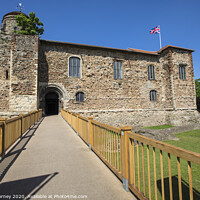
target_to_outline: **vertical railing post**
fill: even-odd
[[[69,116],[68,118],[69,113],[68,115],[68,110],[66,110],[66,120],[69,124]]]
[[[40,111],[39,119],[43,118],[42,117],[42,109],[39,109]]]
[[[120,127],[121,129],[121,160],[122,172],[123,186],[126,191],[129,191],[128,183],[129,173],[128,156],[128,132],[132,130],[132,127],[128,126],[124,127]]]
[[[89,121],[89,148],[91,151],[93,144],[93,127],[92,123],[93,117],[88,117]]]
[[[70,112],[70,124],[72,128],[72,116],[73,112]]]
[[[81,115],[77,113],[77,135],[79,135],[79,115]]]
[[[6,127],[6,118],[0,118],[0,122],[4,123],[3,124],[2,137],[2,157],[1,155],[0,160],[2,160],[4,158],[5,154],[5,141]]]
[[[36,117],[36,121],[37,123],[39,116],[38,118],[39,114],[39,110],[37,110]]]
[[[36,121],[37,115],[37,111],[34,111],[34,124],[35,124],[37,120]]]
[[[21,118],[21,138],[22,138],[24,127],[23,118],[23,114],[19,114],[19,115]]]
[[[27,113],[29,114],[30,122],[30,124],[29,129],[30,129],[32,125],[31,124],[31,117],[32,113],[31,112]]]

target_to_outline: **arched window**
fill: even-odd
[[[150,101],[156,101],[157,99],[157,91],[153,90],[151,90],[150,93]]]
[[[114,79],[123,79],[123,73],[122,62],[120,61],[115,61],[114,64]]]
[[[155,75],[154,66],[153,65],[149,65],[148,68],[148,80],[155,80]]]
[[[70,57],[69,62],[69,76],[72,77],[80,77],[80,58],[76,57]]]
[[[76,95],[76,102],[84,102],[84,93],[82,92],[77,92]]]

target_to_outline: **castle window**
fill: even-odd
[[[17,31],[17,27],[14,27],[14,31]]]
[[[151,90],[150,93],[150,101],[156,101],[157,99],[157,92],[155,90]]]
[[[6,70],[6,79],[7,81],[9,77],[8,73],[8,70]]]
[[[179,78],[183,80],[186,80],[186,67],[184,65],[180,65],[179,68]]]
[[[76,95],[76,102],[84,102],[84,93],[82,92],[77,92]]]
[[[80,77],[80,58],[76,57],[70,57],[69,62],[69,76],[72,77]]]
[[[155,75],[154,66],[153,65],[149,65],[148,68],[148,80],[155,80]]]
[[[115,61],[114,64],[114,79],[123,79],[123,73],[122,62],[120,61]]]

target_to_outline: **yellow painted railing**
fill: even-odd
[[[4,124],[3,122],[0,122],[0,155],[2,155],[3,144],[2,143],[3,138]]]
[[[121,169],[122,168],[120,159],[121,157],[121,129],[119,128],[114,127],[106,125],[102,123],[95,121],[90,118],[91,121],[93,141],[91,141],[91,144],[92,148],[104,162],[106,162],[107,166],[112,169],[119,178],[122,178]]]
[[[42,117],[42,111],[40,108],[39,110],[31,112],[25,115],[20,114],[19,116],[9,119],[3,118],[5,119],[0,119],[0,156],[3,157],[6,151],[21,137],[22,137],[23,134]]]
[[[196,167],[197,171],[200,171],[200,154],[194,153],[181,148],[148,138],[131,132],[132,127],[125,127],[117,128],[93,120],[93,117],[86,118],[74,113],[69,112],[65,110],[61,110],[61,115],[90,147],[102,160],[123,182],[123,185],[126,190],[130,189],[139,199],[171,199],[184,199],[192,199],[200,198],[199,188],[198,188],[192,184],[192,176],[196,176],[192,172],[192,165]],[[183,174],[181,177],[181,167]]]
[[[195,199],[200,198],[199,189],[200,184],[195,182],[195,188],[192,183],[192,164],[196,169],[196,173],[200,173],[200,154],[195,153],[178,147],[155,140],[130,132],[127,132],[125,136],[128,142],[127,146],[128,156],[128,162],[126,163],[128,171],[127,177],[129,181],[129,187],[132,192],[136,194],[141,199],[159,199],[181,199]],[[180,175],[182,170],[183,175],[184,176]],[[196,176],[195,172],[193,176]]]

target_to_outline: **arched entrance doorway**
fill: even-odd
[[[48,115],[57,115],[59,111],[59,95],[55,92],[50,92],[46,94],[45,97],[45,114]]]

